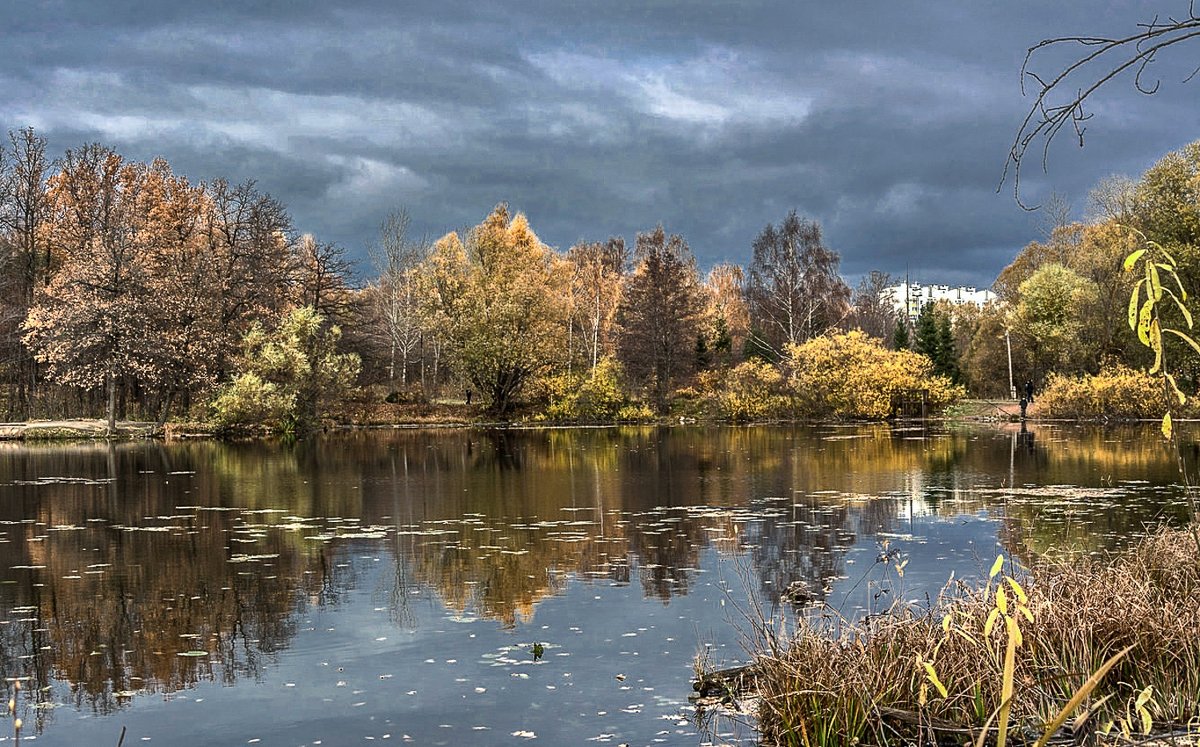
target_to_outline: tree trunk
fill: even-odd
[[[107,381],[107,425],[109,434],[115,433],[116,429],[116,403],[117,399],[116,384],[116,378],[113,372],[109,371],[106,375]]]

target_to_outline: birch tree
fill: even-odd
[[[838,274],[839,255],[824,245],[819,223],[799,218],[793,209],[777,227],[769,223],[753,242],[753,256],[749,271],[748,293],[751,316],[751,332],[757,344],[772,351],[778,359],[786,345],[801,343],[825,331],[843,319],[848,311],[849,289]]]

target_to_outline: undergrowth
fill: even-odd
[[[1024,743],[1102,735],[1135,740],[1148,732],[1183,731],[1195,736],[1200,717],[1200,560],[1190,529],[1162,529],[1117,555],[1097,559],[1043,560],[1015,577],[1001,572],[1000,558],[984,590],[956,584],[945,589],[931,610],[902,606],[853,624],[830,617],[810,616],[783,643],[773,633],[762,636],[756,653],[760,730],[764,744],[817,746],[863,744]]]

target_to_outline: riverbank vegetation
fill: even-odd
[[[951,584],[930,610],[901,605],[856,623],[817,615],[799,623],[795,634],[783,640],[766,626],[760,626],[753,676],[741,680],[753,684],[764,743],[794,745],[952,743],[1034,742],[1054,735],[1060,724],[1068,739],[1090,740],[1097,734],[1136,740],[1149,733],[1178,732],[1196,734],[1200,710],[1200,574],[1194,530],[1185,528],[1159,530],[1125,551],[1109,557],[1039,559],[1032,568],[1004,573],[999,558],[984,589]],[[1071,707],[1072,697],[1081,693],[1085,696]]]
[[[527,218],[501,203],[476,226],[434,239],[412,236],[408,216],[398,210],[383,221],[367,267],[355,267],[346,248],[297,232],[286,208],[251,182],[192,182],[164,161],[133,162],[101,144],[86,144],[51,161],[43,138],[29,128],[11,133],[0,151],[0,406],[5,420],[86,417],[157,422],[180,421],[303,432],[323,423],[433,417],[448,405],[457,419],[604,422],[686,418],[884,418],[917,401],[926,415],[965,393],[988,398],[1009,394],[1009,349],[1014,382],[1045,386],[1051,412],[1127,417],[1113,398],[1093,397],[1085,406],[1060,383],[1079,376],[1126,377],[1118,367],[1145,368],[1149,354],[1124,323],[1132,282],[1119,263],[1142,240],[1156,240],[1177,259],[1183,288],[1200,282],[1200,142],[1168,156],[1136,182],[1114,179],[1096,188],[1091,223],[1070,223],[1061,209],[1043,239],[1027,245],[997,279],[998,302],[982,307],[934,303],[910,321],[889,293],[890,275],[873,271],[853,291],[839,273],[839,255],[826,245],[819,223],[790,212],[754,237],[747,267],[721,263],[702,274],[685,238],[657,225],[637,234],[631,247],[620,237],[580,242],[562,252],[542,243]],[[1185,349],[1171,359],[1182,389],[1194,392],[1200,356]]]

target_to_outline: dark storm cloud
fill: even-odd
[[[663,225],[684,235],[705,265],[724,260],[746,263],[754,234],[792,209],[820,221],[850,276],[876,268],[930,280],[985,285],[1035,233],[1036,221],[995,188],[1027,100],[1019,96],[1018,70],[1026,48],[1044,36],[1127,32],[1156,13],[1186,12],[1186,3],[1094,3],[1055,7],[1041,2],[904,4],[876,2],[834,6],[779,2],[559,2],[490,4],[452,0],[430,1],[147,3],[141,0],[64,0],[1,7],[0,126],[37,126],[57,151],[96,139],[135,159],[163,156],[192,179],[253,179],[290,206],[298,228],[361,251],[389,209],[406,206],[418,230],[434,234],[477,222],[499,200],[526,212],[544,241],[559,246]],[[1052,152],[1050,175],[1027,169],[1024,186],[1033,201],[1055,189],[1071,198],[1082,215],[1087,189],[1108,173],[1138,174],[1158,157],[1200,135],[1195,89],[1176,84],[1186,73],[1163,66],[1164,92],[1148,100],[1119,80],[1097,102],[1084,151],[1063,140]]]

